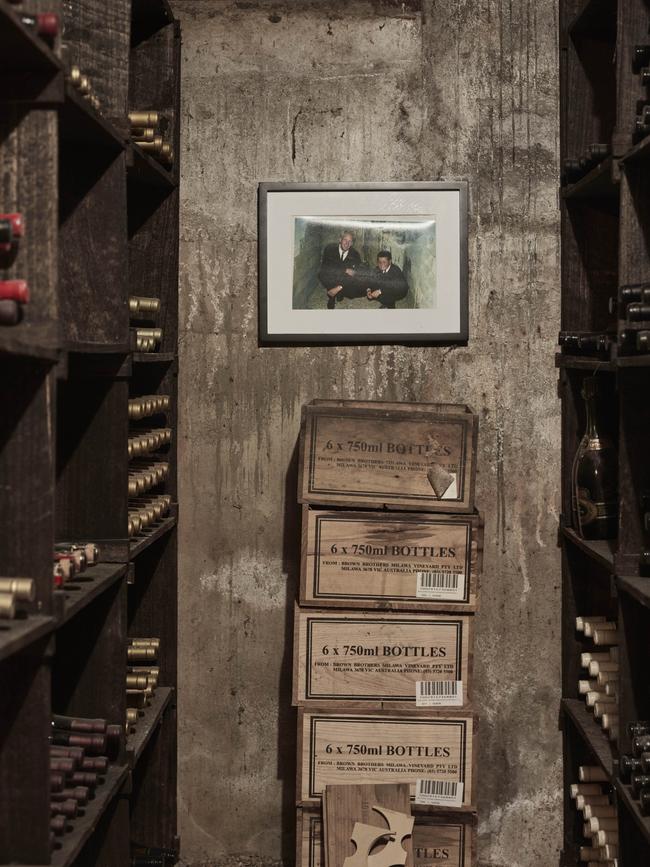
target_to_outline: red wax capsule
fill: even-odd
[[[33,15],[25,15],[21,16],[21,21],[25,26],[34,28],[38,36],[45,38],[55,38],[59,31],[59,16],[54,13],[40,13]]]
[[[29,303],[29,290],[27,281],[18,279],[12,280],[0,280],[0,299],[12,300],[21,304],[25,304]]]

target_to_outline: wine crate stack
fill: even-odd
[[[297,808],[297,864],[301,867],[333,867],[325,855],[339,829],[327,828],[341,797],[340,786],[362,787],[407,784],[416,820],[407,865],[475,865],[477,716],[472,711],[472,662],[483,540],[482,520],[473,507],[478,418],[464,405],[316,400],[303,409],[300,449],[299,500],[303,509],[300,595],[295,611],[293,700],[298,709]],[[321,808],[327,798],[326,833]]]
[[[563,864],[573,864],[580,859],[626,867],[650,863],[650,691],[648,687],[650,611],[650,471],[647,442],[650,419],[650,162],[650,8],[640,0],[563,0],[560,6],[561,195],[561,350],[556,356],[562,405],[562,518],[560,528],[563,597],[562,638],[563,676],[562,718],[565,795]],[[595,782],[585,781],[584,805],[603,826],[586,844],[586,824],[577,814],[573,787],[583,784],[582,769],[596,769]]]
[[[0,386],[4,410],[0,421],[0,757],[0,864],[134,866],[146,851],[149,864],[174,862],[179,845],[176,826],[177,491],[176,460],[180,30],[165,0],[25,0],[19,3],[0,0],[0,126]],[[141,148],[143,131],[136,123],[144,112],[166,130],[164,155]]]

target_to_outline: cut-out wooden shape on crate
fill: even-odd
[[[353,829],[351,840],[357,847],[354,855],[347,857],[344,862],[343,867],[403,867],[406,863],[408,853],[401,843],[412,835],[414,820],[411,816],[374,805],[372,809],[384,818],[389,828],[381,828],[356,822]],[[382,841],[386,841],[384,846],[379,852],[372,852]]]

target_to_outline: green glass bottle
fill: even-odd
[[[597,415],[597,386],[595,377],[586,377],[583,382],[582,395],[585,402],[586,416],[586,428],[574,458],[572,473],[572,490],[573,524],[575,530],[582,538],[590,540],[616,539],[618,526],[618,503],[617,488],[618,462],[616,449],[611,439],[599,431]]]

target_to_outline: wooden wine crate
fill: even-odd
[[[479,579],[483,552],[483,523],[479,515],[440,515],[421,513],[319,510],[303,506],[300,601],[302,605],[354,608],[408,609],[446,611],[476,611]]]
[[[410,783],[412,799],[424,806],[450,808],[467,811],[475,810],[474,768],[476,719],[470,712],[458,710],[397,712],[382,711],[360,713],[300,708],[298,721],[297,800],[300,806],[316,806],[326,785],[349,784]],[[416,798],[416,789],[422,789],[424,794]]]
[[[471,512],[473,508],[478,418],[466,407],[461,405],[454,413],[445,405],[381,404],[353,402],[307,404],[303,409],[299,489],[299,502],[318,504],[448,512]]]
[[[476,867],[476,816],[465,813],[445,813],[441,811],[438,815],[416,816],[413,837],[414,867]],[[320,810],[297,808],[297,840],[296,863],[297,867],[324,867],[322,822]]]
[[[296,705],[326,704],[330,707],[401,707],[406,709],[418,706],[461,707],[469,703],[469,695],[473,620],[472,616],[402,613],[358,612],[353,613],[318,609],[301,610],[295,607],[293,700]]]

